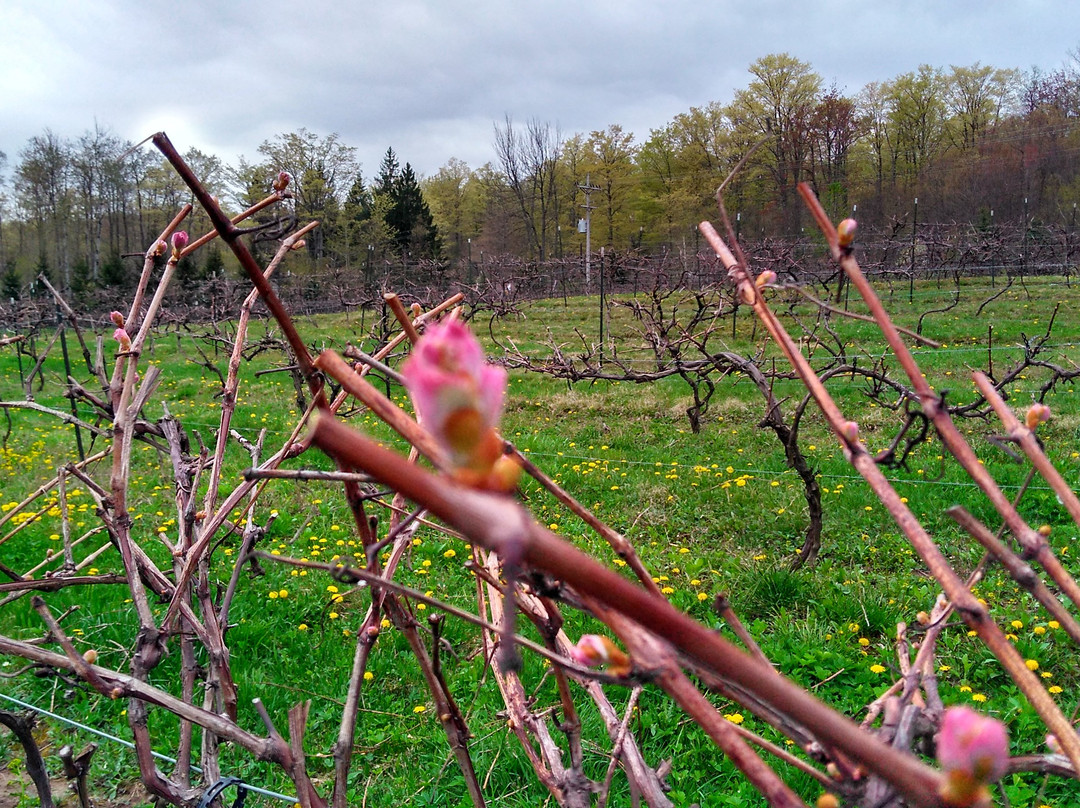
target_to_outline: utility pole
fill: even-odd
[[[580,206],[586,211],[584,220],[579,220],[579,232],[582,232],[582,221],[584,222],[584,232],[586,237],[585,254],[585,278],[586,294],[591,288],[591,211],[596,207],[591,204],[591,193],[601,188],[591,185],[591,174],[587,174],[586,183],[577,187],[585,193],[585,204]]]

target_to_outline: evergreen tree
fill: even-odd
[[[348,240],[350,254],[356,256],[359,263],[366,265],[374,255],[368,256],[370,252],[381,256],[394,247],[394,238],[385,221],[385,215],[390,203],[390,194],[376,194],[366,184],[361,174],[357,173],[346,199],[343,211],[343,218]]]
[[[93,285],[89,263],[85,258],[81,258],[72,266],[72,271],[71,292],[74,299],[80,303],[86,303]]]
[[[0,281],[0,293],[5,301],[18,301],[21,297],[21,282],[13,261],[9,261]]]
[[[207,251],[205,261],[201,273],[201,277],[205,279],[212,279],[224,275],[225,264],[219,248],[215,247],[210,247]]]
[[[199,268],[197,263],[191,255],[186,255],[180,259],[176,266],[175,274],[180,286],[185,293],[189,293],[197,284],[199,280]]]
[[[36,266],[35,281],[31,285],[32,292],[37,296],[42,296],[48,294],[47,290],[44,286],[36,283],[37,277],[43,276],[51,283],[53,283],[53,276],[46,256],[42,253]]]
[[[379,173],[376,178],[374,188],[375,195],[392,196],[397,182],[400,169],[395,152],[392,147],[388,147],[381,163]]]
[[[362,173],[358,172],[346,197],[344,210],[346,219],[351,222],[367,220],[372,215],[373,203],[372,194],[366,185]]]
[[[123,261],[119,254],[115,252],[110,252],[101,268],[101,281],[103,286],[107,288],[124,288],[127,283],[127,272]]]
[[[441,247],[438,235],[430,209],[423,197],[419,183],[410,164],[407,163],[394,184],[391,196],[393,203],[387,215],[387,224],[394,233],[395,242],[401,251],[408,251],[418,257],[438,258]]]

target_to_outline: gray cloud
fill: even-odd
[[[688,107],[727,99],[748,81],[746,66],[764,54],[786,51],[809,62],[829,82],[853,92],[869,81],[887,79],[925,63],[942,66],[980,62],[1002,67],[1057,67],[1080,40],[1080,7],[1056,1],[916,0],[890,4],[848,0],[738,2],[538,0],[527,4],[500,0],[407,0],[381,3],[320,0],[223,3],[197,0],[180,5],[160,0],[8,0],[0,10],[4,44],[0,52],[0,146],[13,162],[27,138],[47,128],[70,138],[99,123],[134,141],[163,127],[182,150],[192,145],[231,161],[241,154],[253,157],[263,139],[302,127],[321,133],[335,132],[356,148],[369,176],[388,145],[423,173],[431,173],[453,156],[476,166],[492,159],[492,124],[508,114],[521,121],[534,117],[557,124],[566,135],[619,123],[642,139]]]

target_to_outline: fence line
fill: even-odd
[[[667,249],[651,254],[603,251],[592,256],[592,276],[587,284],[584,255],[537,262],[509,256],[485,256],[482,261],[461,260],[452,262],[395,260],[349,268],[337,267],[294,273],[286,267],[271,283],[294,314],[302,316],[360,309],[381,318],[381,292],[391,288],[404,298],[426,303],[458,291],[466,292],[470,305],[498,309],[524,300],[577,297],[599,293],[601,277],[607,294],[624,295],[659,288],[705,289],[724,282],[726,274],[710,254],[686,249]],[[909,227],[862,233],[856,250],[866,275],[890,288],[903,281],[911,298],[915,281],[989,277],[992,286],[1039,276],[1058,275],[1070,284],[1080,255],[1080,234],[1075,227],[1051,226],[973,228],[954,224],[920,224],[913,239]],[[753,267],[774,269],[783,282],[825,286],[836,280],[836,270],[817,238],[801,237],[748,240],[742,244]],[[249,281],[222,276],[176,282],[168,295],[166,320],[190,322],[219,320],[236,309],[251,287]],[[21,301],[0,301],[0,322],[11,324],[45,318],[52,309],[52,299],[43,296],[38,282]],[[77,309],[93,313],[92,320],[105,317],[122,289],[96,289],[72,301]]]

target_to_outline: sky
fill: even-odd
[[[356,151],[366,177],[374,175],[388,146],[422,176],[433,174],[453,156],[475,168],[495,159],[492,143],[495,122],[540,120],[568,135],[621,125],[641,142],[680,113],[713,101],[725,103],[750,82],[747,66],[766,54],[786,52],[809,63],[829,84],[853,94],[868,82],[887,80],[924,64],[1058,69],[1080,45],[1080,4],[1072,0],[759,0],[666,0],[662,3],[639,0],[470,0],[302,0],[230,0],[4,0],[0,5],[0,150],[7,153],[9,174],[27,140],[48,128],[61,137],[76,138],[97,125],[133,142],[164,129],[181,152],[192,146],[232,163],[240,155],[256,161],[258,145],[275,135],[304,128],[321,135],[335,133]]]

